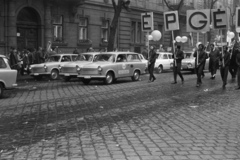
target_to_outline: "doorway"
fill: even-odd
[[[21,51],[24,49],[38,49],[39,46],[41,41],[40,40],[40,17],[35,9],[28,7],[24,7],[19,13],[17,17],[17,48]]]

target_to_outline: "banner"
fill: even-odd
[[[240,33],[240,7],[237,7],[236,10],[236,32]]]
[[[210,10],[208,9],[204,9],[206,10],[187,10],[187,32],[206,32],[210,30]]]
[[[153,12],[148,12],[150,13],[142,13],[141,16],[142,30],[143,31],[148,32],[154,30],[153,16]]]
[[[227,11],[224,9],[213,9],[211,10],[212,12],[212,19],[213,29],[227,29],[228,25],[227,15]]]
[[[165,31],[168,31],[179,30],[179,20],[178,11],[172,11],[168,12],[164,12],[164,21]]]

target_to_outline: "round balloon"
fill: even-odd
[[[236,28],[236,32],[240,33],[240,28]]]
[[[230,38],[234,38],[235,36],[234,32],[230,32],[229,35]]]
[[[160,31],[156,30],[154,30],[151,34],[153,38],[154,41],[159,41],[161,39],[162,35]]]
[[[153,40],[153,36],[152,35],[148,35],[148,40]]]
[[[182,44],[183,43],[187,42],[188,39],[187,36],[183,36],[181,39]]]
[[[181,42],[182,38],[179,36],[177,36],[176,39],[177,42]]]

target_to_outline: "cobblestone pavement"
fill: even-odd
[[[196,88],[196,75],[185,74],[185,81],[183,85],[179,83],[175,85],[170,84],[172,77],[172,73],[157,74],[157,80],[153,83],[147,83],[148,76],[144,75],[141,81],[133,82],[128,78],[120,80],[114,85],[103,85],[99,82],[93,82],[89,85],[84,85],[76,80],[69,82],[43,80],[36,82],[32,80],[27,82],[19,82],[19,89],[6,91],[6,97],[0,100],[0,160],[109,160],[196,160],[200,159],[207,160],[240,160],[240,92],[234,90],[236,83],[230,80],[225,90],[221,88],[222,83],[219,74],[215,81],[209,79],[209,73],[207,73],[200,88]]]

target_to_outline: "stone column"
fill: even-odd
[[[46,48],[47,46],[49,41],[53,42],[52,41],[52,24],[51,20],[52,22],[51,11],[51,7],[50,3],[46,2],[45,7],[44,24],[45,22],[44,26],[45,24],[44,30],[45,28],[44,32],[45,32],[44,37],[45,43],[44,41],[45,47]]]
[[[6,45],[11,46],[18,48],[17,47],[17,34],[16,29],[17,31],[16,26],[16,18],[15,11],[16,13],[15,4],[15,0],[9,0],[8,3],[8,32],[7,30],[8,34],[8,44]]]

